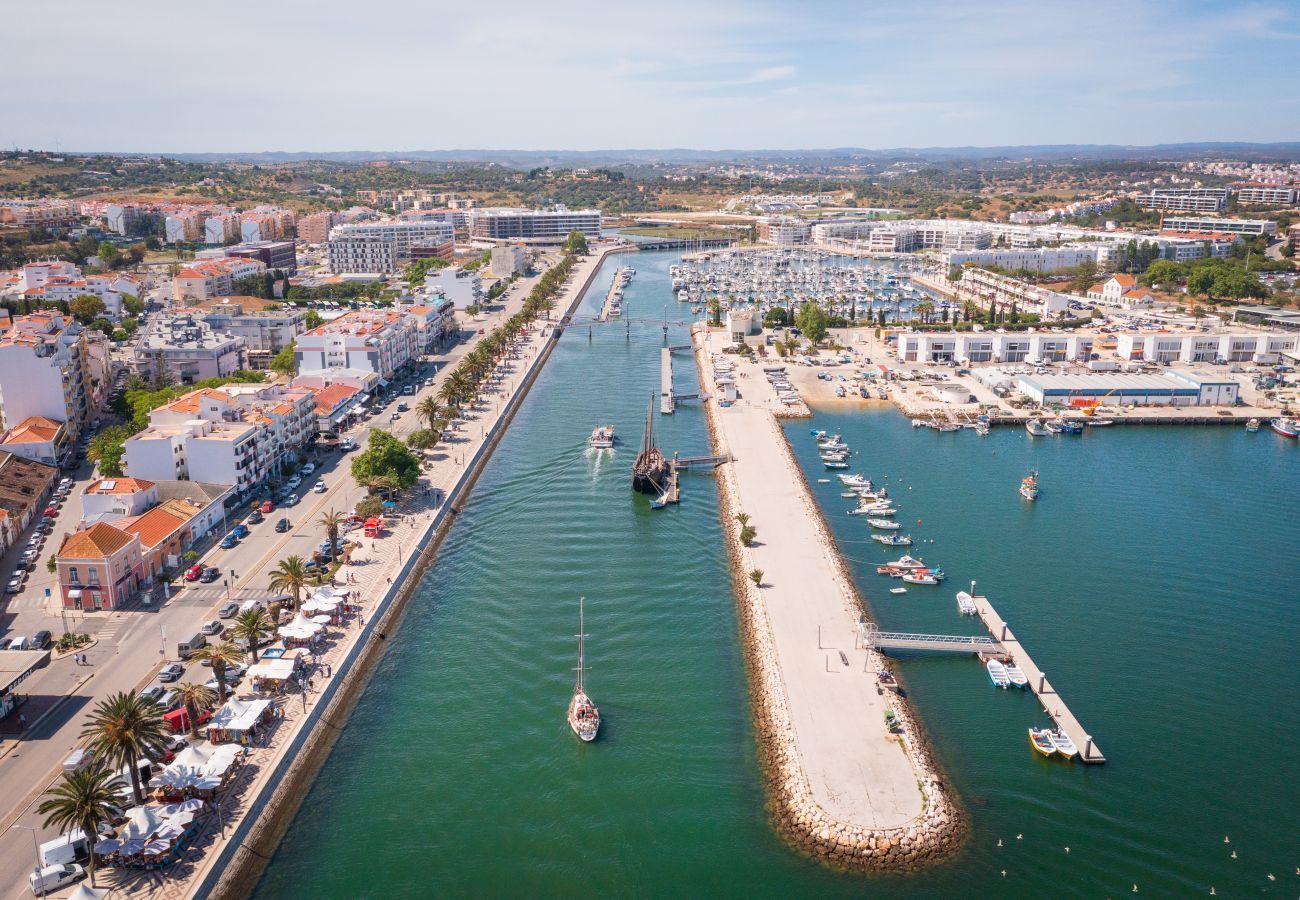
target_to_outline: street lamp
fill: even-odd
[[[32,835],[35,854],[36,864],[34,867],[33,874],[37,875],[37,879],[40,886],[40,896],[44,897],[46,894],[43,881],[39,879],[39,874],[41,870],[39,847],[37,839],[37,829],[31,826],[27,826],[15,823],[13,827],[30,831]]]

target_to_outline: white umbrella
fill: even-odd
[[[170,843],[165,840],[154,840],[144,846],[143,851],[144,855],[151,856],[158,856],[166,854],[170,849]]]
[[[167,841],[169,842],[183,835],[185,827],[175,822],[168,822],[159,829],[155,834],[155,840]]]
[[[324,625],[330,624],[331,618],[327,615],[319,615],[311,617],[310,621],[317,624]]]
[[[144,847],[144,841],[137,839],[125,841],[121,846],[119,852],[126,855],[133,855],[140,852]]]
[[[97,842],[94,847],[94,853],[101,855],[108,855],[117,852],[122,846],[121,842],[113,838],[109,838]]]

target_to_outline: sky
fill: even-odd
[[[219,3],[80,0],[5,0],[0,19],[8,36],[0,47],[0,146],[46,149],[170,152],[660,148],[733,149],[965,146],[1080,143],[1148,144],[1203,140],[1300,141],[1300,0],[1169,0],[845,2],[738,0],[657,0],[647,3],[510,0],[224,0]]]

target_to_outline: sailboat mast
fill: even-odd
[[[580,598],[580,628],[578,636],[578,655],[577,678],[576,684],[578,689],[581,690],[583,685],[583,640],[585,636],[584,618],[583,611],[584,598]]]

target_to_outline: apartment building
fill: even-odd
[[[394,242],[380,237],[350,237],[348,238],[331,238],[327,244],[328,267],[333,274],[364,273],[394,274],[400,269]]]
[[[79,215],[77,208],[69,202],[54,200],[0,200],[0,224],[10,225],[22,228],[59,228],[73,226],[78,223]]]
[[[1156,188],[1149,192],[1135,197],[1135,201],[1141,208],[1185,212],[1215,212],[1223,209],[1226,204],[1228,196],[1228,188],[1192,188]]]
[[[286,462],[296,461],[316,427],[314,392],[305,388],[259,384],[232,384],[219,389],[196,390],[151,412],[149,427],[125,442],[125,468],[130,477],[156,481],[185,480],[232,486],[235,493],[245,493],[271,477],[278,476]]]
[[[291,240],[263,240],[241,243],[223,248],[226,258],[239,258],[260,261],[269,271],[279,271],[289,275],[296,274],[296,255],[295,242]]]
[[[1182,232],[1240,234],[1251,235],[1272,235],[1276,233],[1277,223],[1267,220],[1254,220],[1211,217],[1166,216],[1162,223],[1162,234]]]
[[[242,278],[264,273],[268,267],[259,260],[236,257],[216,259],[205,259],[194,262],[177,274],[173,281],[173,298],[179,305],[205,301],[213,297],[229,295],[233,292],[233,284]]]
[[[223,213],[209,216],[204,221],[204,242],[213,245],[221,245],[238,240],[240,235],[240,224],[241,220],[238,214],[232,213]]]
[[[205,217],[198,211],[189,211],[172,213],[164,218],[164,242],[173,244],[178,243],[198,242],[203,238],[205,231]]]
[[[96,408],[92,405],[92,374],[87,351],[88,338],[84,328],[72,318],[53,311],[42,311],[31,315],[15,317],[7,330],[0,334],[0,425],[9,430],[27,420],[39,417],[66,424],[68,440],[75,442]]]
[[[32,416],[0,434],[0,450],[36,462],[51,466],[58,466],[69,454],[69,444],[67,440],[67,430],[62,422],[39,416]]]
[[[481,241],[519,241],[538,244],[561,244],[574,230],[591,239],[601,238],[601,215],[598,209],[572,210],[560,206],[552,210],[509,208],[487,208],[470,210],[469,231],[471,239]]]
[[[522,246],[502,243],[492,247],[490,267],[492,274],[500,278],[506,278],[526,270],[527,262],[526,252]]]
[[[298,374],[302,376],[326,375],[332,372],[349,371],[374,374],[386,382],[399,369],[419,354],[420,344],[417,325],[412,318],[396,311],[363,309],[349,312],[302,334],[295,345]]]
[[[136,237],[145,235],[154,227],[154,223],[161,217],[152,207],[129,204],[106,204],[103,209],[102,220],[105,230],[127,237]]]
[[[985,267],[994,266],[1009,270],[1027,270],[1046,273],[1056,272],[1076,267],[1085,262],[1098,262],[1100,249],[1096,244],[1068,247],[1049,247],[1025,249],[995,248],[976,250],[952,250],[944,254],[945,267],[950,269],[968,264]]]
[[[1116,355],[1122,359],[1162,363],[1167,362],[1202,363],[1250,363],[1268,365],[1278,364],[1285,353],[1293,353],[1300,349],[1300,332],[1230,332],[1221,334],[1194,332],[1190,333],[1124,333],[1117,335]]]
[[[476,306],[482,303],[484,296],[481,279],[476,272],[463,270],[457,267],[448,267],[427,273],[423,284],[427,292],[439,295],[452,303],[456,309],[463,310],[470,306]]]
[[[1237,202],[1244,203],[1278,205],[1293,205],[1300,201],[1300,189],[1291,185],[1244,185],[1236,188]]]
[[[993,302],[1004,308],[1013,304],[1020,312],[1038,314],[1044,318],[1062,316],[1068,312],[1070,299],[1066,295],[1024,282],[1017,279],[976,268],[964,268],[959,282],[961,293],[975,299],[987,309]]]
[[[305,216],[298,219],[296,225],[298,239],[310,244],[324,244],[329,238],[329,231],[336,222],[334,214],[329,211],[323,211]]]
[[[134,366],[144,378],[155,378],[166,372],[177,384],[187,385],[207,379],[229,376],[245,366],[245,341],[233,334],[216,329],[192,310],[183,309],[155,315],[149,320],[147,328],[139,333],[134,350]]]
[[[417,334],[417,344],[420,353],[432,352],[439,348],[455,329],[455,303],[435,294],[429,301],[400,305],[397,311],[413,320]]]
[[[254,297],[222,297],[207,301],[188,310],[200,318],[216,332],[233,335],[243,341],[248,365],[252,368],[266,368],[273,357],[290,344],[305,330],[305,312],[298,308]]]
[[[437,247],[454,242],[454,228],[450,223],[439,221],[428,221],[385,220],[381,221],[335,225],[330,232],[331,252],[334,240],[351,240],[359,238],[377,238],[392,244],[395,261],[401,263],[413,258],[412,248],[423,247]],[[371,269],[352,270],[353,271],[376,271]]]
[[[909,362],[943,363],[952,361],[964,364],[979,363],[1025,363],[1083,361],[1089,359],[1093,348],[1093,335],[1080,333],[1062,334],[1029,331],[1013,333],[978,332],[957,333],[947,332],[904,332],[896,335],[898,359]]]

